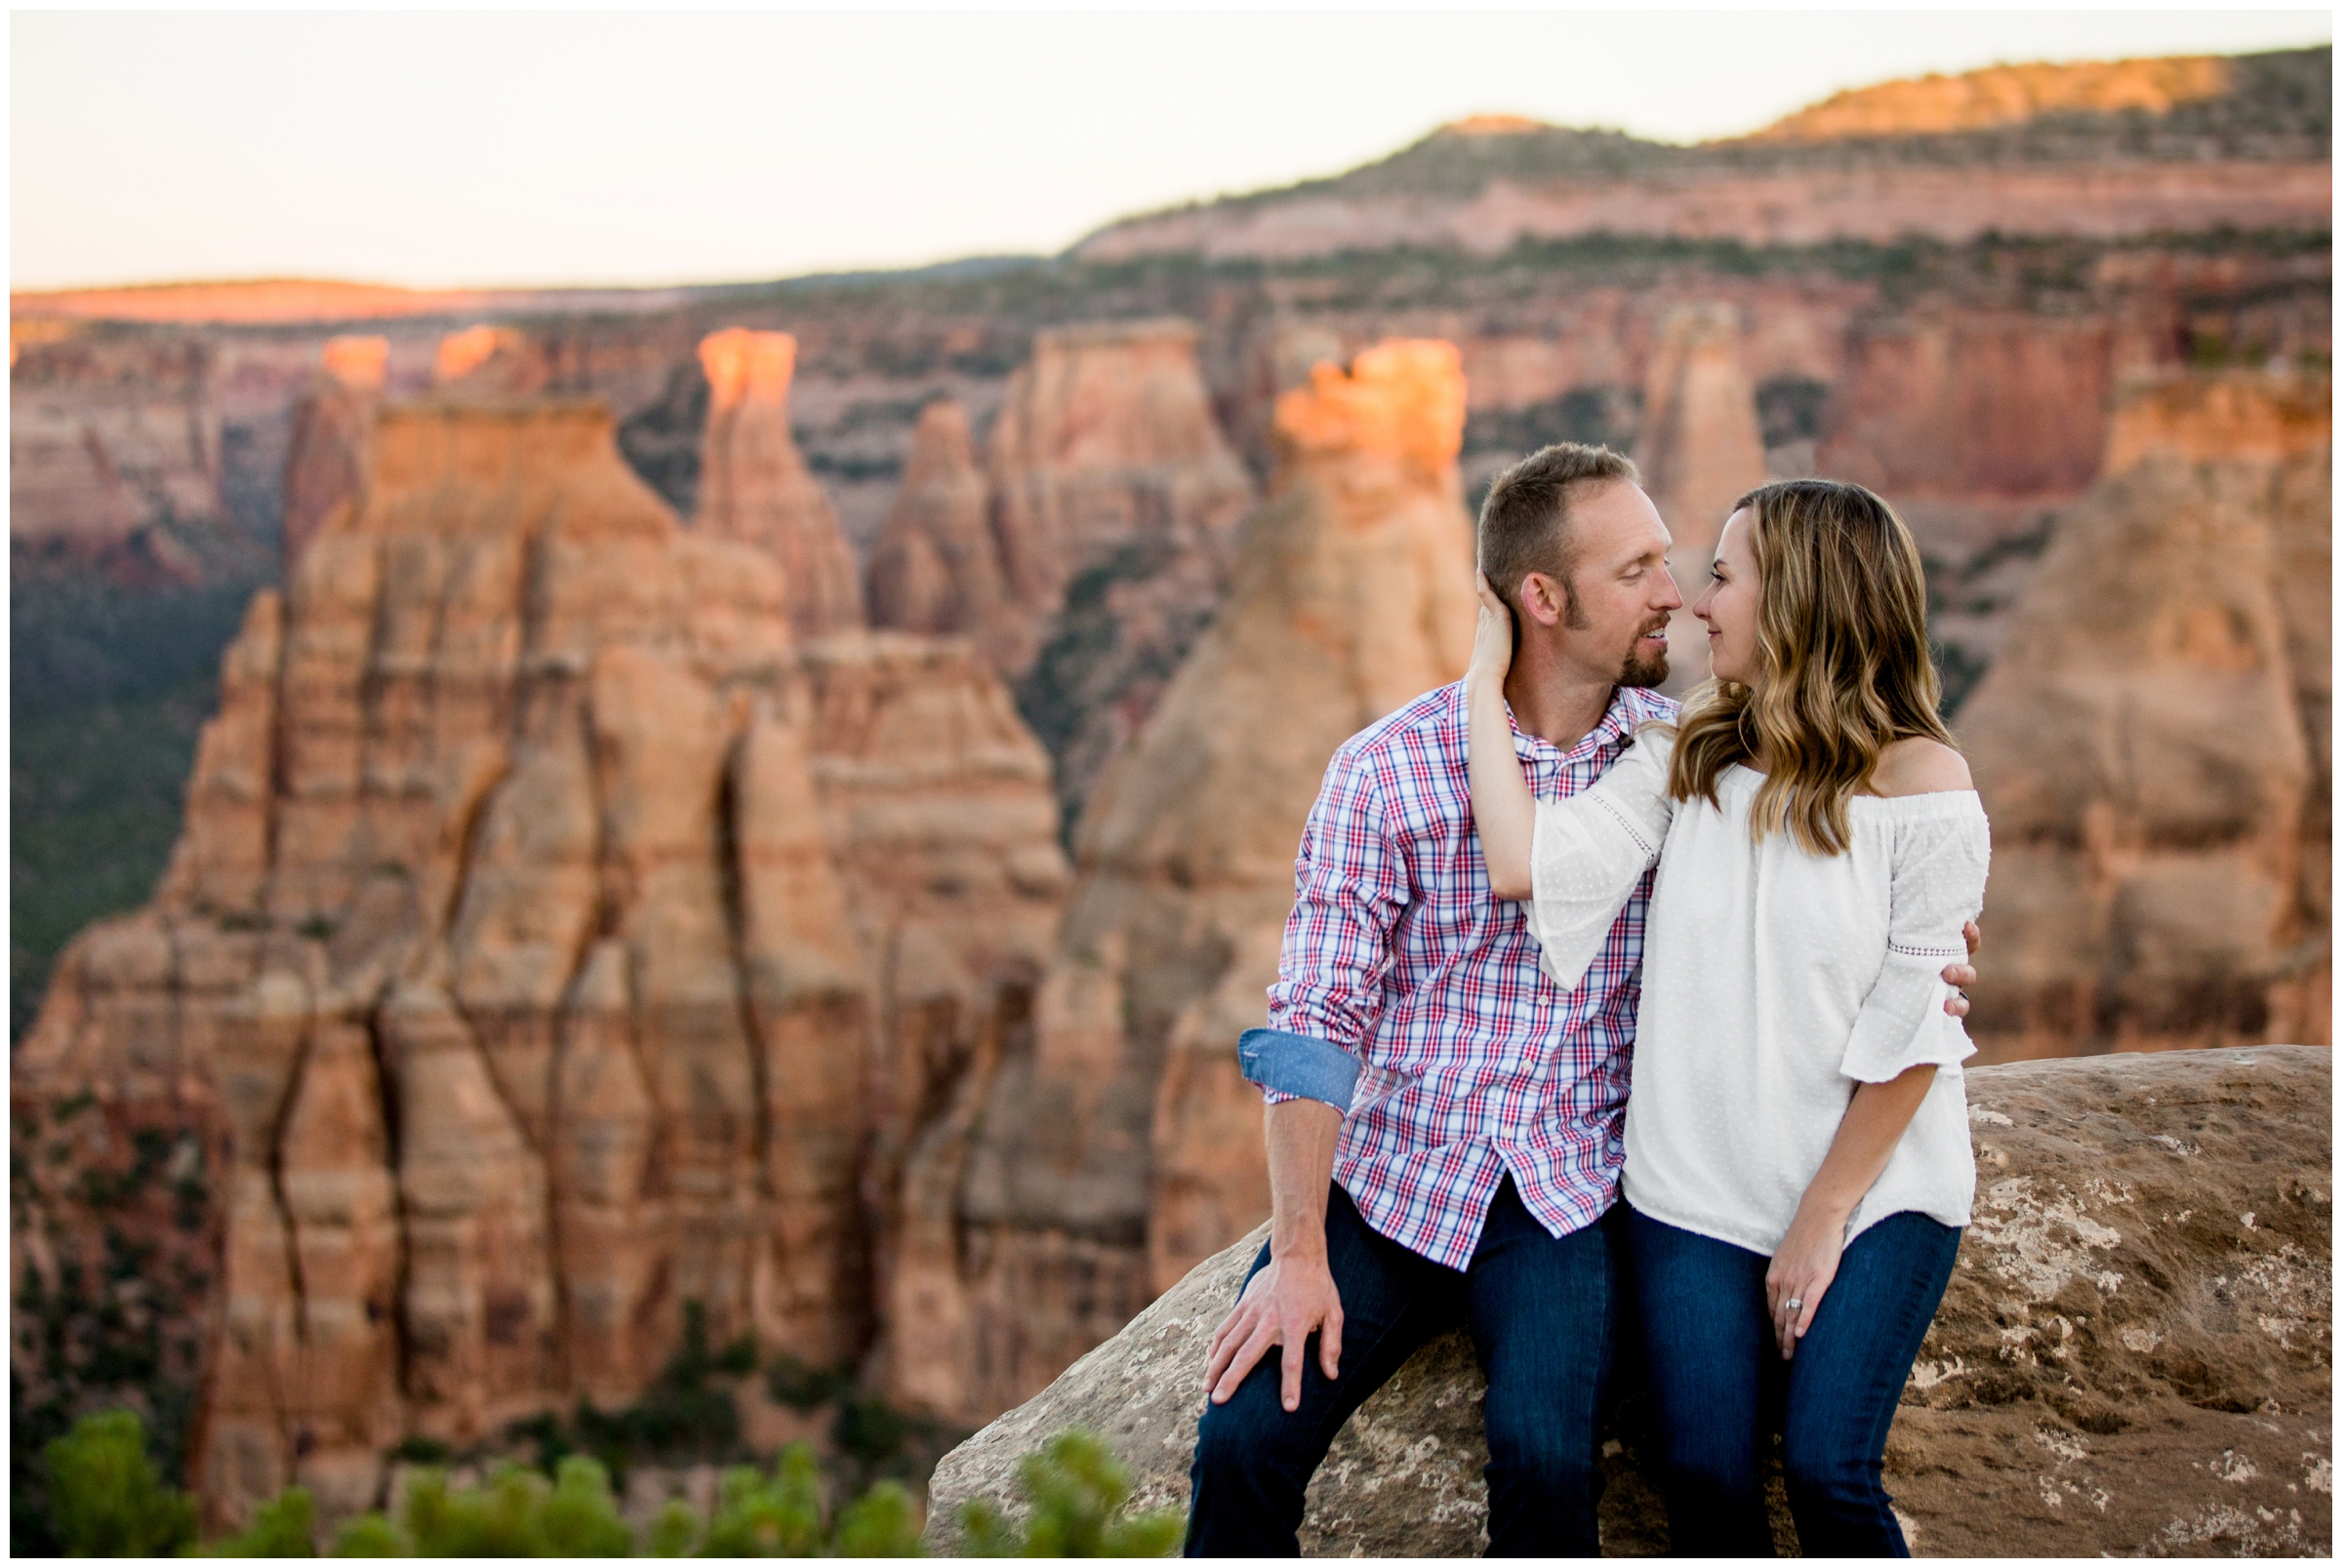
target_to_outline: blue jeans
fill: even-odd
[[[1759,1470],[1759,1445],[1771,1411],[1779,1414],[1788,1498],[1804,1556],[1909,1556],[1880,1477],[1885,1445],[1900,1393],[1951,1275],[1961,1232],[1915,1212],[1898,1213],[1869,1227],[1848,1246],[1793,1360],[1781,1362],[1763,1288],[1769,1257],[1654,1221],[1621,1203],[1649,1385],[1657,1420],[1674,1554],[1770,1557],[1773,1548]]]
[[[1596,1506],[1600,1489],[1597,1425],[1622,1286],[1614,1259],[1616,1206],[1602,1222],[1555,1239],[1525,1208],[1508,1177],[1493,1200],[1474,1257],[1462,1272],[1433,1263],[1372,1230],[1338,1185],[1329,1193],[1326,1226],[1329,1267],[1345,1311],[1340,1378],[1329,1382],[1318,1369],[1316,1335],[1306,1344],[1300,1406],[1290,1414],[1281,1407],[1281,1351],[1265,1356],[1226,1404],[1207,1405],[1199,1427],[1186,1551],[1190,1556],[1296,1555],[1306,1487],[1349,1416],[1429,1340],[1458,1325],[1468,1326],[1486,1379],[1490,1555],[1598,1555]],[[1265,1246],[1251,1272],[1271,1261]]]

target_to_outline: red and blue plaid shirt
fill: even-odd
[[[1375,1229],[1433,1262],[1461,1269],[1471,1261],[1491,1200],[1509,1171],[1527,1208],[1556,1236],[1595,1223],[1616,1199],[1650,875],[1635,888],[1581,985],[1564,993],[1541,975],[1523,905],[1493,898],[1471,812],[1466,747],[1469,720],[1461,683],[1431,692],[1350,740],[1335,753],[1304,831],[1296,864],[1296,894],[1267,1012],[1270,1029],[1330,1043],[1362,1064],[1338,1148],[1335,1177]],[[1619,688],[1599,724],[1568,751],[1515,731],[1516,751],[1538,798],[1563,798],[1593,785],[1646,721],[1673,721],[1676,704],[1649,690]],[[1292,1096],[1265,1088],[1272,1103]]]

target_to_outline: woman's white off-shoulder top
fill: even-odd
[[[1880,1176],[1855,1211],[1845,1238],[1897,1212],[1917,1211],[1955,1227],[1968,1223],[1975,1180],[1960,1062],[1974,1050],[1958,1022],[1944,1013],[1943,967],[1966,956],[1960,926],[1980,912],[1989,858],[1989,824],[1974,791],[1850,799],[1851,848],[1835,858],[1812,855],[1780,830],[1752,841],[1749,814],[1762,776],[1736,765],[1718,779],[1718,804],[1670,802],[1665,783],[1674,732],[1646,730],[1591,790],[1535,806],[1531,921],[1548,978],[1566,988],[1577,985],[1640,874],[1655,862],[1625,1139],[1624,1196],[1647,1217],[1769,1256],[1779,1246],[1860,1082],[1887,1082],[1918,1064],[1937,1065],[1934,1082]]]

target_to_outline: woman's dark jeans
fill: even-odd
[[[1508,1177],[1493,1200],[1470,1266],[1460,1271],[1433,1263],[1371,1229],[1338,1185],[1330,1192],[1326,1224],[1329,1267],[1345,1308],[1340,1377],[1329,1383],[1318,1369],[1316,1335],[1306,1345],[1300,1408],[1289,1414],[1281,1406],[1281,1352],[1272,1348],[1226,1404],[1207,1405],[1199,1427],[1186,1551],[1191,1556],[1296,1556],[1306,1488],[1346,1419],[1428,1340],[1457,1326],[1469,1327],[1486,1379],[1490,1555],[1597,1555],[1598,1419],[1622,1288],[1615,1258],[1616,1204],[1603,1221],[1556,1239],[1530,1215]],[[1270,1262],[1264,1246],[1252,1273]]]
[[[1763,1287],[1768,1257],[1663,1224],[1621,1205],[1648,1381],[1657,1415],[1674,1554],[1769,1557],[1773,1550],[1757,1457],[1767,1410],[1780,1410],[1786,1488],[1804,1556],[1909,1556],[1880,1478],[1885,1445],[1900,1393],[1951,1275],[1961,1232],[1915,1212],[1898,1213],[1867,1228],[1848,1246],[1793,1360],[1780,1361]]]

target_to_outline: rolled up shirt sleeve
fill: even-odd
[[[1667,794],[1667,773],[1675,739],[1672,727],[1645,730],[1591,788],[1565,798],[1536,802],[1531,851],[1531,930],[1541,946],[1540,969],[1563,990],[1575,989],[1606,942],[1614,922],[1645,871],[1656,863],[1672,821],[1673,803]]]
[[[1891,872],[1888,945],[1882,966],[1859,1012],[1839,1067],[1844,1076],[1863,1082],[1888,1082],[1916,1065],[1956,1065],[1975,1050],[1959,1023],[1942,1010],[1951,989],[1940,974],[1947,965],[1967,959],[1961,926],[1980,912],[1990,857],[1989,824],[1980,810],[1925,818],[1898,825]]]
[[[1383,1005],[1383,985],[1393,961],[1392,934],[1409,898],[1404,860],[1393,838],[1387,800],[1372,768],[1346,746],[1334,755],[1303,832],[1296,864],[1296,899],[1284,932],[1276,983],[1269,990],[1268,1028],[1248,1031],[1239,1043],[1239,1064],[1271,1104],[1297,1098],[1319,1099],[1347,1112]]]

